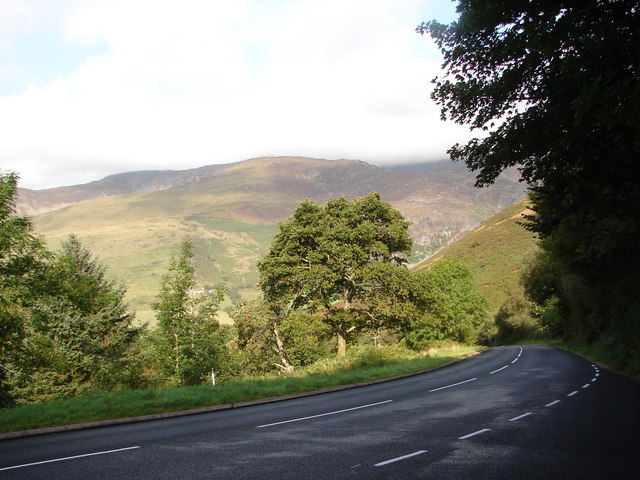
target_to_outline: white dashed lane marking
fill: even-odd
[[[493,371],[489,372],[490,375],[498,372],[507,368],[508,368],[508,365],[506,365],[502,367]]]
[[[513,422],[519,420],[528,416],[532,415],[532,412],[528,412],[517,416],[510,419],[509,418],[509,422]]]
[[[47,460],[12,466],[1,468],[0,467],[0,471],[4,471],[46,464],[79,459],[96,456],[111,454],[132,450],[139,449],[141,446],[132,446],[123,448],[105,451],[95,452],[84,454],[66,457]]]
[[[373,466],[377,467],[380,467],[393,463],[411,458],[422,454],[427,453],[427,450],[418,450],[418,451],[405,455],[397,457],[381,462],[378,463]]]
[[[462,436],[457,439],[462,440],[467,439],[484,433],[489,431],[492,429],[486,428],[479,430],[463,436]]]
[[[257,426],[256,428],[264,428],[286,424],[329,416],[353,411],[377,406],[389,403],[394,400],[387,400],[385,401],[379,402],[345,409],[334,411],[303,417],[296,418],[262,425]]]
[[[477,380],[477,378],[472,378],[460,382],[429,390],[429,392],[434,392],[445,389],[461,385],[467,383]]]

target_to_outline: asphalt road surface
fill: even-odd
[[[627,378],[602,369],[570,353],[547,346],[497,347],[480,355],[436,371],[376,385],[267,404],[177,418],[18,439],[0,441],[0,479],[299,479],[516,479],[640,479],[640,384]]]

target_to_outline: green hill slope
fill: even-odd
[[[519,274],[522,263],[534,252],[538,250],[536,236],[521,225],[524,220],[522,215],[528,213],[528,199],[525,198],[510,206],[485,221],[458,241],[444,248],[428,259],[415,266],[415,270],[425,269],[442,258],[456,256],[470,266],[479,289],[484,292],[489,300],[491,311],[495,312],[509,295],[521,295],[522,289],[519,283]]]
[[[288,217],[301,200],[308,197],[319,203],[343,195],[350,198],[377,191],[414,224],[409,231],[419,251],[427,252],[471,229],[492,214],[522,196],[522,186],[516,182],[502,181],[489,189],[478,190],[473,187],[473,175],[456,172],[450,175],[397,171],[376,167],[359,161],[341,160],[334,161],[296,157],[275,157],[250,160],[218,168],[208,174],[189,178],[187,184],[182,181],[171,187],[129,194],[116,194],[85,200],[68,207],[34,216],[35,226],[47,239],[50,248],[56,249],[67,235],[74,233],[109,268],[109,273],[126,282],[128,300],[141,321],[152,320],[151,301],[158,291],[161,277],[167,270],[170,255],[187,234],[193,237],[199,283],[213,286],[222,282],[234,289],[254,289],[258,276],[255,263],[267,249],[278,228],[278,222]],[[34,209],[38,199],[32,196]]]

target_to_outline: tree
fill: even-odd
[[[449,149],[452,160],[464,160],[470,169],[477,172],[477,186],[490,185],[505,168],[516,165],[530,187],[534,211],[528,227],[540,235],[543,248],[549,252],[572,288],[562,289],[560,300],[577,324],[589,330],[588,337],[614,338],[640,360],[640,336],[637,322],[640,312],[638,300],[640,217],[636,211],[640,198],[638,180],[640,172],[640,51],[640,9],[636,0],[511,0],[507,1],[459,0],[457,22],[447,26],[433,22],[417,27],[420,33],[428,32],[435,40],[444,55],[445,78],[436,79],[432,98],[442,106],[442,117],[487,132],[486,137]],[[594,299],[594,292],[600,300],[594,309],[584,308],[584,300]],[[589,319],[580,319],[586,309]]]
[[[62,245],[61,250],[49,263],[38,287],[33,289],[34,296],[29,303],[29,320],[26,324],[23,346],[30,359],[28,368],[18,369],[13,380],[15,393],[25,400],[47,400],[89,392],[108,391],[119,386],[130,386],[139,384],[139,369],[137,343],[141,329],[133,326],[135,314],[129,311],[124,299],[125,291],[124,287],[107,278],[105,267],[99,263],[73,234]]]
[[[161,376],[169,383],[177,385],[202,383],[205,377],[221,362],[225,361],[224,335],[215,317],[220,303],[224,296],[224,290],[220,290],[196,292],[195,268],[193,264],[193,241],[187,237],[181,244],[178,257],[172,256],[168,273],[163,276],[160,291],[152,306],[156,311],[157,325],[153,340],[156,364]]]
[[[15,197],[17,193],[18,175],[12,172],[0,172],[0,406],[11,404],[13,401],[8,391],[10,387],[7,383],[10,364],[15,367],[28,359],[23,347],[23,341],[25,334],[25,324],[28,318],[28,307],[34,296],[33,289],[39,282],[39,278],[49,256],[49,252],[45,249],[43,240],[34,231],[30,218],[15,215]]]
[[[248,301],[241,301],[232,313],[238,336],[237,343],[244,357],[240,360],[242,373],[263,373],[273,370],[274,366],[285,372],[292,372],[293,368],[284,347],[279,331],[279,320],[276,314],[260,299]]]
[[[314,315],[301,311],[293,311],[279,323],[283,342],[286,347],[287,354],[291,361],[296,366],[305,366],[311,364],[320,359],[331,355],[332,351],[332,343],[330,343],[330,327],[323,321],[323,317],[319,315]]]
[[[373,314],[376,304],[373,298],[375,292],[383,296],[393,293],[381,287],[380,264],[398,267],[406,263],[406,256],[410,254],[412,242],[407,232],[408,224],[400,213],[381,199],[378,193],[371,194],[350,201],[345,198],[331,199],[322,207],[307,199],[299,205],[290,219],[282,223],[269,251],[258,264],[260,284],[267,302],[276,309],[281,317],[296,309],[304,309],[312,313],[323,312],[325,320],[338,339],[338,355],[344,355],[346,336],[363,329],[378,326],[383,319]]]
[[[412,298],[417,307],[419,313],[405,326],[404,337],[409,346],[413,348],[423,348],[432,343],[445,340],[472,343],[477,340],[482,326],[487,320],[487,300],[483,295],[476,291],[471,272],[468,266],[454,256],[439,261],[427,270],[415,273],[415,285]]]
[[[501,344],[512,344],[541,337],[543,333],[543,326],[540,318],[536,315],[537,311],[536,305],[521,296],[512,295],[506,298],[496,313],[494,318],[498,331],[494,340]]]

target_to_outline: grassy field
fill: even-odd
[[[56,250],[69,233],[78,233],[85,247],[89,248],[108,269],[107,273],[110,277],[123,282],[127,290],[126,300],[137,315],[139,323],[154,322],[154,314],[150,307],[150,303],[159,291],[161,278],[167,271],[171,255],[177,253],[177,246],[188,235],[193,237],[197,279],[200,287],[205,284],[212,286],[223,283],[235,288],[254,287],[257,282],[257,272],[254,265],[267,248],[277,229],[275,224],[259,224],[214,217],[212,213],[182,217],[153,217],[154,209],[146,210],[147,202],[137,201],[149,216],[143,218],[141,211],[137,214],[123,210],[109,216],[104,213],[95,218],[90,214],[98,208],[90,201],[75,206],[72,212],[60,210],[35,219],[38,231],[45,234],[49,248]],[[100,198],[100,208],[112,201],[114,210],[122,208],[113,200]],[[221,312],[221,321],[228,321],[227,315]],[[138,217],[135,221],[128,218]]]
[[[344,359],[325,359],[295,374],[217,382],[215,387],[208,385],[163,389],[132,390],[58,400],[46,403],[26,405],[0,410],[0,433],[72,424],[185,410],[225,404],[231,404],[377,380],[433,368],[481,352],[481,347],[453,345],[445,349],[424,353],[418,353],[395,347],[353,347]]]

